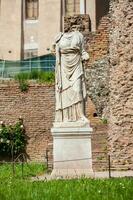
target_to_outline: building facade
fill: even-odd
[[[89,14],[91,23],[91,30],[96,31],[100,18],[108,12],[109,0],[0,0],[0,59],[5,60],[17,60],[26,59],[32,57],[43,56],[41,55],[49,54],[50,52],[51,45],[55,36],[58,32],[63,31],[64,21],[64,16],[72,15],[77,14]]]

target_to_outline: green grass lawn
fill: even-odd
[[[44,171],[44,166],[39,164],[33,165],[33,163],[30,167],[26,166],[24,168],[24,174],[25,176],[23,180],[21,177],[21,166],[17,166],[16,177],[12,177],[11,170],[11,165],[0,165],[0,200],[133,200],[133,179],[129,178],[101,180],[85,179],[86,178],[81,179],[69,180],[39,181],[40,182],[35,181],[31,181],[29,177],[42,174]]]
[[[22,165],[20,164],[15,164],[15,168],[14,166],[15,171],[14,178],[13,175],[13,168],[11,164],[0,164],[0,180],[5,180],[10,178],[11,180],[12,178],[19,179],[23,179],[21,178],[27,179],[34,176],[39,175],[43,175],[46,170],[46,166],[43,164],[32,163],[32,164],[25,163],[22,169]],[[22,171],[23,169],[23,173]]]

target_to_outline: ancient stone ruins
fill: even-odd
[[[55,89],[55,84],[43,84],[34,82],[30,82],[28,91],[24,93],[20,91],[18,83],[14,81],[0,80],[0,120],[13,123],[18,119],[20,115],[23,117],[24,123],[28,137],[28,142],[26,150],[29,161],[47,162],[49,169],[55,169],[54,173],[57,174],[59,169],[68,169],[72,172],[71,168],[79,170],[75,173],[86,173],[98,171],[108,170],[108,155],[110,155],[111,170],[133,170],[133,2],[130,0],[109,0],[109,12],[101,17],[95,29],[91,14],[87,13],[79,14],[78,11],[73,15],[67,15],[62,18],[65,33],[57,35],[55,42],[54,40],[56,48],[56,61],[59,65],[56,74],[56,92]],[[82,63],[78,51],[82,52],[84,71],[82,71]],[[73,37],[75,37],[72,47],[64,49],[63,46],[69,47]],[[62,71],[62,62],[66,71],[67,77]],[[68,68],[72,61],[74,63],[70,71]],[[87,93],[88,98],[86,102],[84,101]],[[67,173],[65,170],[61,173]],[[84,86],[86,84],[86,91]]]

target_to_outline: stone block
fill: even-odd
[[[80,176],[84,175],[86,176],[93,175],[92,164],[92,155],[91,142],[92,128],[88,127],[73,127],[75,128],[70,127],[52,128],[51,130],[53,137],[53,158],[54,156],[53,165],[53,171],[51,175],[52,176]]]

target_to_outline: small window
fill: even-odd
[[[29,20],[37,20],[38,19],[39,11],[39,0],[26,0],[26,19]]]
[[[33,58],[38,56],[38,49],[35,49],[31,50],[25,50],[24,55],[24,59],[28,59]]]
[[[80,14],[80,0],[65,0],[65,6],[64,4],[65,8],[65,15],[68,16],[69,15]]]

